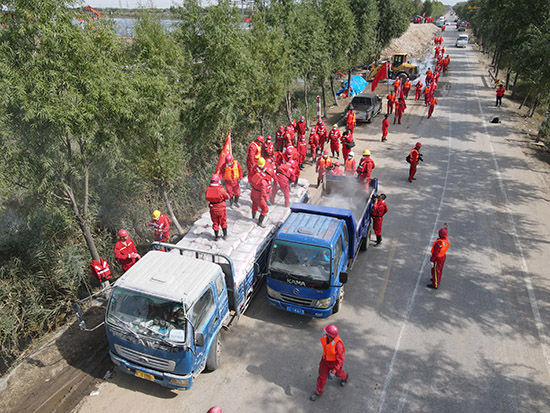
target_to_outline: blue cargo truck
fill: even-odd
[[[377,179],[371,180],[368,194],[354,178],[327,175],[321,198],[315,203],[292,203],[291,213],[276,234],[272,243],[268,264],[267,281],[267,297],[269,302],[277,308],[302,315],[320,318],[325,318],[339,311],[344,295],[344,285],[347,281],[348,275],[359,252],[367,249],[371,231],[370,210],[379,185]]]

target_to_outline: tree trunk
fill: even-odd
[[[547,129],[548,131],[549,121],[550,109],[547,109],[545,113],[543,121],[541,124],[536,140],[537,143],[544,139],[548,134]]]
[[[325,117],[327,116],[326,105],[326,89],[324,81],[321,86],[322,90],[322,99],[323,113],[323,117]]]
[[[264,119],[263,117],[259,117],[258,119],[260,124],[260,135],[264,136]]]
[[[330,83],[332,96],[334,101],[334,105],[337,106],[338,106],[338,104],[335,90],[334,83],[334,78],[331,74],[330,79]],[[326,117],[326,114],[325,115]]]
[[[308,77],[306,75],[304,78],[304,96],[305,110],[306,128],[309,128],[309,107],[308,98],[307,81]]]
[[[497,56],[496,62],[495,65],[495,83],[498,79],[499,70],[500,66],[501,54],[499,53]]]
[[[515,97],[516,91],[516,85],[518,78],[518,72],[516,72],[515,75],[512,87],[512,93],[510,97],[513,98]]]
[[[527,116],[531,118],[534,114],[539,104],[539,94],[537,94],[533,101],[532,106]]]
[[[66,187],[64,192],[69,201],[71,206],[77,223],[87,244],[90,253],[93,260],[99,261],[100,256],[97,251],[91,232],[87,223],[83,216],[81,215],[79,207],[73,190],[72,185],[71,179],[69,179],[69,183]]]
[[[494,52],[491,64],[491,66],[495,66],[496,62],[497,55],[497,51],[495,48],[495,52]]]
[[[163,199],[169,215],[172,222],[176,227],[177,230],[180,235],[183,235],[183,230],[173,211],[173,209],[171,205],[171,203],[168,197],[165,186],[161,184],[160,186],[161,194]]]
[[[522,108],[525,104],[527,100],[530,95],[530,91],[525,97],[524,99],[518,108],[518,110]]]
[[[505,89],[507,90],[509,89],[509,85],[511,73],[511,69],[508,69],[507,72],[505,84]]]
[[[351,89],[351,69],[349,69],[348,72],[348,97],[350,97]]]
[[[287,90],[287,93],[285,99],[286,103],[287,115],[289,123],[291,122],[292,118],[292,113],[291,98],[291,94],[290,90]]]

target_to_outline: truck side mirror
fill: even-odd
[[[202,347],[204,346],[204,334],[200,332],[196,332],[198,333],[195,333],[195,337],[194,342],[195,346]]]
[[[348,279],[348,273],[346,272],[341,272],[339,278],[340,283],[343,284],[347,283]]]

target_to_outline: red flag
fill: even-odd
[[[422,15],[423,19],[425,16],[425,11]]]
[[[221,151],[217,165],[215,170],[215,174],[219,174],[220,171],[222,166],[225,162],[225,159],[227,155],[232,154],[231,141],[231,131],[229,131],[224,145]]]
[[[389,62],[385,62],[378,72],[372,82],[371,88],[371,92],[375,90],[380,80],[388,78],[388,72]]]
[[[247,23],[247,24],[251,22],[251,16],[249,16],[249,17],[245,19],[245,23]]]

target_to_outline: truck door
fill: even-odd
[[[204,336],[204,345],[196,348],[197,356],[192,370],[196,371],[206,359],[207,355],[206,349],[208,344],[211,340],[213,331],[215,328],[216,319],[218,318],[217,310],[215,305],[213,292],[211,286],[208,287],[194,305],[192,311],[192,320],[195,333],[202,333]]]

